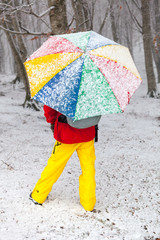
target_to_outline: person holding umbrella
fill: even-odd
[[[45,105],[44,106],[44,113],[47,122],[51,124],[51,128],[54,129],[54,137],[56,140],[51,156],[48,161],[47,165],[42,172],[41,177],[38,181],[35,187],[30,195],[30,199],[36,204],[42,205],[42,204],[46,199],[52,188],[53,184],[57,181],[64,169],[69,159],[75,150],[77,152],[80,162],[82,173],[79,178],[79,186],[80,202],[86,211],[93,211],[96,201],[96,193],[95,170],[95,150],[94,146],[95,130],[94,126],[88,128],[82,129],[77,129],[72,127],[68,124],[65,116],[53,109]]]
[[[133,94],[140,85],[142,81],[128,48],[117,43],[93,31],[74,33],[52,36],[42,44],[42,46],[29,57],[24,64],[28,76],[31,94],[31,98],[44,104],[44,109],[46,118],[49,123],[54,124],[54,135],[56,142],[51,156],[45,169],[31,194],[31,199],[37,203],[42,204],[51,190],[53,184],[59,177],[72,153],[76,150],[79,157],[82,170],[82,174],[79,179],[80,185],[80,201],[83,207],[87,210],[92,211],[96,202],[95,191],[95,170],[94,166],[95,158],[94,142],[95,132],[95,126],[83,129],[77,129],[73,126],[71,127],[66,121],[65,116],[74,122],[106,114],[123,113]]]

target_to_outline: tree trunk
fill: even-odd
[[[118,42],[119,39],[118,38],[117,30],[115,21],[114,6],[114,0],[111,0],[110,3],[110,15],[111,25],[113,40],[116,42]]]
[[[154,43],[153,42],[152,47],[153,57],[155,62],[157,73],[158,83],[160,83],[160,57],[158,53],[158,50]]]
[[[74,11],[74,15],[76,24],[76,32],[80,31],[84,31],[86,30],[85,27],[84,18],[83,9],[82,2],[79,0],[76,1],[72,0],[72,6]]]
[[[15,61],[17,69],[17,75],[14,81],[19,80],[19,79],[23,81],[26,95],[25,96],[25,100],[23,104],[23,107],[27,107],[32,108],[38,111],[39,109],[36,102],[35,101],[31,99],[29,83],[26,71],[23,63],[26,60],[27,52],[26,48],[24,44],[22,36],[19,35],[17,36],[8,32],[9,31],[5,31],[9,45],[10,45]],[[20,32],[19,25],[17,19],[17,14],[11,15],[7,14],[6,13],[5,18],[2,24],[6,29],[13,29],[19,32]],[[9,5],[13,4],[13,7],[17,7],[18,5],[17,1],[13,1],[15,2],[9,3]],[[6,1],[2,0],[3,3],[6,3],[4,2]]]
[[[23,39],[22,35],[19,35],[14,37],[17,38],[17,42],[18,50],[22,59],[23,63],[25,61],[27,56],[27,52]],[[20,29],[18,23],[18,15],[19,14],[15,13],[12,18],[11,21],[12,19],[12,23],[15,31],[20,32]],[[17,0],[16,0],[12,3],[13,7],[15,7],[19,6],[17,2]]]
[[[19,71],[18,71],[20,79],[22,79],[24,83],[26,94],[25,102],[29,100],[30,98],[30,90],[28,80],[23,62],[16,48],[12,38],[9,32],[5,31],[6,35],[12,51]],[[3,24],[6,29],[7,27],[5,21]]]
[[[108,7],[107,7],[104,18],[101,25],[100,24],[99,32],[98,30],[99,34],[102,34],[103,29],[106,23],[106,20],[109,14],[109,10],[110,11]]]
[[[153,97],[157,97],[157,89],[155,77],[153,67],[152,53],[151,46],[151,32],[150,17],[149,0],[141,0],[142,8],[141,6],[142,14],[142,23],[143,39],[144,49],[145,61],[145,65],[147,77],[148,87],[148,96]]]
[[[90,18],[91,18],[91,15],[89,13],[89,6],[87,1],[83,1],[83,10],[85,22],[86,27],[86,31],[92,30],[92,26],[91,22],[92,22]]]
[[[133,52],[133,43],[132,38],[133,40],[133,34],[132,27],[130,26],[131,25],[126,22],[126,39],[127,45],[132,56],[134,59]]]
[[[48,6],[50,7],[54,7],[50,12],[49,17],[50,15],[50,21],[52,30],[52,34],[54,35],[61,34],[65,33],[67,29],[67,24],[66,7],[66,1],[64,0],[48,0]]]
[[[1,39],[2,39],[2,32],[0,29],[0,72],[3,72],[3,47]]]
[[[154,36],[154,46],[153,50],[154,54],[154,58],[157,70],[158,82],[159,84],[160,82],[160,3],[158,1],[160,0],[154,0],[154,4],[155,16],[155,28],[156,36]]]
[[[26,92],[25,100],[23,104],[23,107],[30,108],[35,109],[33,110],[39,111],[39,107],[37,103],[33,100],[31,99],[29,83],[25,68],[22,60],[16,48],[11,36],[9,35],[11,34],[6,31],[6,35],[12,51],[14,56],[17,67],[18,73],[16,79],[22,79],[25,87],[25,94]]]
[[[76,32],[83,31],[87,31],[92,29],[93,28],[92,21],[94,19],[90,19],[92,18],[91,14],[89,14],[89,6],[87,1],[85,0],[72,0],[72,5],[74,12],[74,16],[76,24]]]

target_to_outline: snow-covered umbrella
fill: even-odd
[[[139,86],[142,81],[131,56],[127,48],[111,40],[100,35],[93,31],[86,32],[82,32],[52,36],[35,52],[30,56],[24,64],[28,75],[31,93],[31,97],[36,100],[45,104],[67,116],[73,120],[77,120],[99,115],[110,113],[116,113],[123,112],[129,102],[130,98]]]

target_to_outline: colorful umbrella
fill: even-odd
[[[123,112],[131,97],[142,81],[133,61],[128,49],[127,48],[92,31],[83,32],[52,36],[35,52],[30,57],[24,64],[28,75],[30,85],[31,95],[32,98],[45,104],[74,120],[77,120],[94,116],[101,115],[108,113],[116,113]]]

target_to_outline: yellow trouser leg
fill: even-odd
[[[66,144],[60,143],[56,141],[55,145],[54,146],[52,154],[48,161],[47,165],[44,169],[41,175],[41,177],[38,181],[32,193],[32,198],[39,203],[43,203],[47,197],[52,188],[53,185],[57,180],[60,176],[63,171],[63,170],[69,159],[78,146],[80,144]]]
[[[96,201],[96,191],[95,172],[95,155],[94,140],[86,143],[81,143],[79,147],[77,149],[77,153],[80,160],[81,170],[82,168],[82,173],[79,178],[79,186],[80,202],[82,206],[83,206],[85,210],[92,211],[95,205]]]

